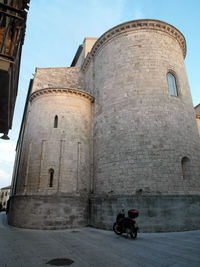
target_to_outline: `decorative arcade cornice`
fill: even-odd
[[[30,102],[34,99],[40,96],[43,96],[49,94],[55,94],[55,95],[59,93],[69,94],[78,96],[83,97],[90,101],[90,102],[94,102],[94,97],[92,96],[88,93],[80,90],[67,88],[59,88],[55,87],[57,88],[47,88],[38,90],[34,92],[30,95],[29,100]]]
[[[112,28],[106,32],[97,40],[92,49],[85,59],[83,64],[82,69],[84,72],[86,70],[91,60],[95,55],[100,48],[107,42],[113,38],[121,34],[137,30],[146,29],[155,30],[164,32],[168,34],[177,40],[181,47],[183,54],[184,59],[186,55],[186,43],[185,38],[181,32],[173,26],[169,24],[162,21],[156,20],[147,19],[143,19],[141,20],[137,20],[131,21],[124,23]]]

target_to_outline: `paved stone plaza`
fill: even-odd
[[[200,267],[200,230],[192,231],[168,233],[139,233],[138,237],[135,241],[125,237],[115,235],[112,231],[108,231],[87,227],[77,229],[63,230],[30,230],[11,227],[7,225],[7,219],[5,213],[1,211],[0,216],[0,267],[26,267],[53,266],[46,263],[51,260],[63,258],[72,260],[74,262],[69,266],[78,267],[100,266],[103,267],[120,267],[124,266],[160,267],[166,266],[175,267]]]

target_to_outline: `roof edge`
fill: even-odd
[[[163,21],[150,19],[141,19],[139,20],[134,20],[123,23],[116,26],[110,29],[103,34],[95,43],[91,51],[87,57],[86,57],[82,66],[82,70],[85,71],[92,57],[96,56],[95,55],[102,46],[103,45],[111,39],[121,34],[132,31],[136,30],[145,29],[155,30],[159,30],[168,34],[176,39],[179,43],[182,50],[183,56],[185,59],[186,55],[186,41],[184,35],[176,28],[170,24],[167,23]]]

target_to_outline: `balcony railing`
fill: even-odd
[[[18,45],[23,43],[25,32],[25,27],[26,23],[27,13],[25,9],[28,9],[28,6],[29,0],[0,0],[0,57],[2,57],[9,60],[14,61],[18,49]]]

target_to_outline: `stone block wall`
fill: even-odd
[[[91,158],[91,121],[92,112],[91,97],[85,93],[85,95],[79,94],[79,91],[67,91],[63,89],[51,90],[43,90],[37,95],[33,95],[30,106],[29,115],[26,132],[24,136],[24,140],[19,168],[17,187],[16,194],[52,194],[58,191],[70,193],[82,192],[83,193],[90,192],[91,182],[91,170],[90,166]],[[53,187],[49,187],[50,170],[54,170]],[[56,129],[54,125],[56,115],[58,120]]]
[[[81,71],[80,72],[80,67],[68,67],[70,68],[64,67],[62,68],[60,67],[56,68],[36,68],[36,71],[34,77],[33,89],[32,92],[34,92],[41,89],[48,88],[69,88],[74,89],[83,90],[83,75]]]
[[[170,195],[166,196],[158,195],[153,196],[151,195],[141,195],[129,196],[119,195],[115,196],[103,195],[90,196],[90,219],[89,224],[98,228],[111,229],[118,213],[124,207],[127,216],[128,209],[139,209],[139,217],[135,219],[139,226],[140,232],[161,232],[180,231],[200,229],[200,221],[199,217],[200,209],[200,195],[193,196],[189,195],[181,196]]]
[[[118,27],[112,29],[101,37],[91,52],[94,56],[95,83],[94,92],[95,101],[94,110],[94,181],[96,193],[134,194],[139,190],[154,194],[198,194],[200,187],[200,145],[189,86],[184,63],[184,49],[175,37],[164,31],[140,26],[133,28],[131,22],[123,25],[124,30],[129,27],[127,31],[123,30],[112,38],[112,33],[123,28]],[[170,95],[168,87],[167,72],[173,73],[176,79],[178,96]],[[187,178],[183,174],[183,158],[188,158],[188,167]],[[167,25],[160,24],[160,28]]]
[[[26,196],[16,196],[11,198],[11,202],[8,217],[8,223],[16,227],[34,229],[48,229],[48,230],[73,228],[88,225],[88,198],[86,197],[74,196],[58,194],[54,194],[53,196],[36,196],[32,195]]]
[[[122,204],[127,208],[138,208],[141,214],[138,220],[142,231],[171,231],[197,229],[200,225],[199,219],[200,167],[200,143],[184,61],[186,53],[186,44],[183,35],[175,28],[167,23],[151,20],[140,20],[125,23],[110,29],[97,40],[81,67],[36,69],[32,90],[27,107],[27,118],[23,137],[19,144],[16,165],[16,191],[11,200],[11,211],[9,215],[9,223],[19,227],[43,229],[56,229],[87,225],[90,217],[90,225],[110,229]],[[178,96],[170,95],[167,78],[168,71],[175,77]],[[49,183],[53,169],[53,184]]]
[[[84,90],[93,96],[94,96],[95,80],[94,64],[94,60],[92,59],[89,66],[88,67],[86,72],[85,70],[84,77]]]

